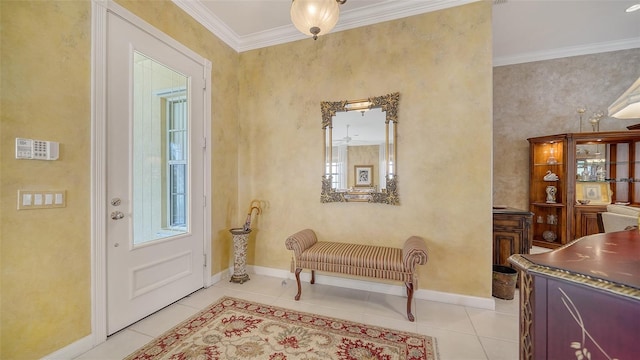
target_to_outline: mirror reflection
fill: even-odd
[[[324,154],[325,164],[321,197],[321,202],[339,202],[352,201],[393,204],[399,204],[396,183],[396,139],[398,92],[383,96],[360,100],[348,100],[337,102],[322,102],[324,141]]]
[[[579,181],[605,181],[607,172],[606,169],[607,144],[594,144],[589,143],[585,144],[576,144],[576,179]]]
[[[385,188],[386,169],[385,164],[385,115],[379,108],[358,112],[338,112],[333,119],[333,136],[332,140],[333,154],[332,164],[336,166],[331,172],[333,176],[333,182],[332,187],[339,190],[353,189],[359,186],[363,191],[365,187],[370,189]]]

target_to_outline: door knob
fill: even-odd
[[[119,220],[123,218],[124,218],[124,214],[122,212],[118,211],[115,211],[111,213],[111,219],[115,220]]]

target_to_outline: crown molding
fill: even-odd
[[[340,31],[373,24],[412,16],[467,4],[480,1],[481,0],[445,0],[423,1],[407,1],[387,0],[387,1],[370,6],[363,7],[342,13],[339,22],[334,31]]]
[[[240,36],[228,27],[224,22],[198,1],[190,0],[172,0],[174,3],[237,52],[242,52],[309,38],[301,33],[291,24],[279,27],[245,36]],[[373,5],[342,12],[339,23],[332,32],[341,31],[420,14],[480,1],[481,0],[446,0],[424,1],[407,1],[387,0],[387,1]]]
[[[498,57],[494,57],[493,64],[494,67],[501,66],[525,63],[530,62],[547,60],[607,52],[640,48],[640,38],[632,38],[615,41],[597,43],[553,49],[546,51],[542,51],[525,53],[512,56]]]
[[[300,40],[309,39],[301,33],[291,24],[244,36],[238,35],[198,0],[171,0],[179,7],[237,52],[243,52]],[[337,32],[439,10],[476,2],[481,0],[446,0],[424,1],[408,1],[388,0],[373,5],[342,12],[339,22],[332,32]],[[575,56],[637,48],[640,48],[640,38],[632,38],[609,42],[588,44],[535,52],[524,53],[511,56],[494,57],[492,66],[501,66]]]
[[[190,0],[173,0],[171,1],[220,39],[228,45],[237,51],[239,47],[239,36],[219,18],[207,8],[198,1]]]

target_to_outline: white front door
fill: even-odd
[[[205,85],[203,65],[118,16],[109,12],[107,20],[107,118],[106,125],[107,143],[106,182],[107,212],[106,240],[107,272],[107,333],[111,334],[204,286],[205,242],[204,202],[204,91]]]

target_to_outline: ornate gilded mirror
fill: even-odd
[[[324,140],[324,165],[322,183],[321,202],[366,202],[399,205],[397,189],[397,162],[396,153],[399,92],[382,96],[359,100],[347,100],[335,102],[322,102],[321,105]]]

